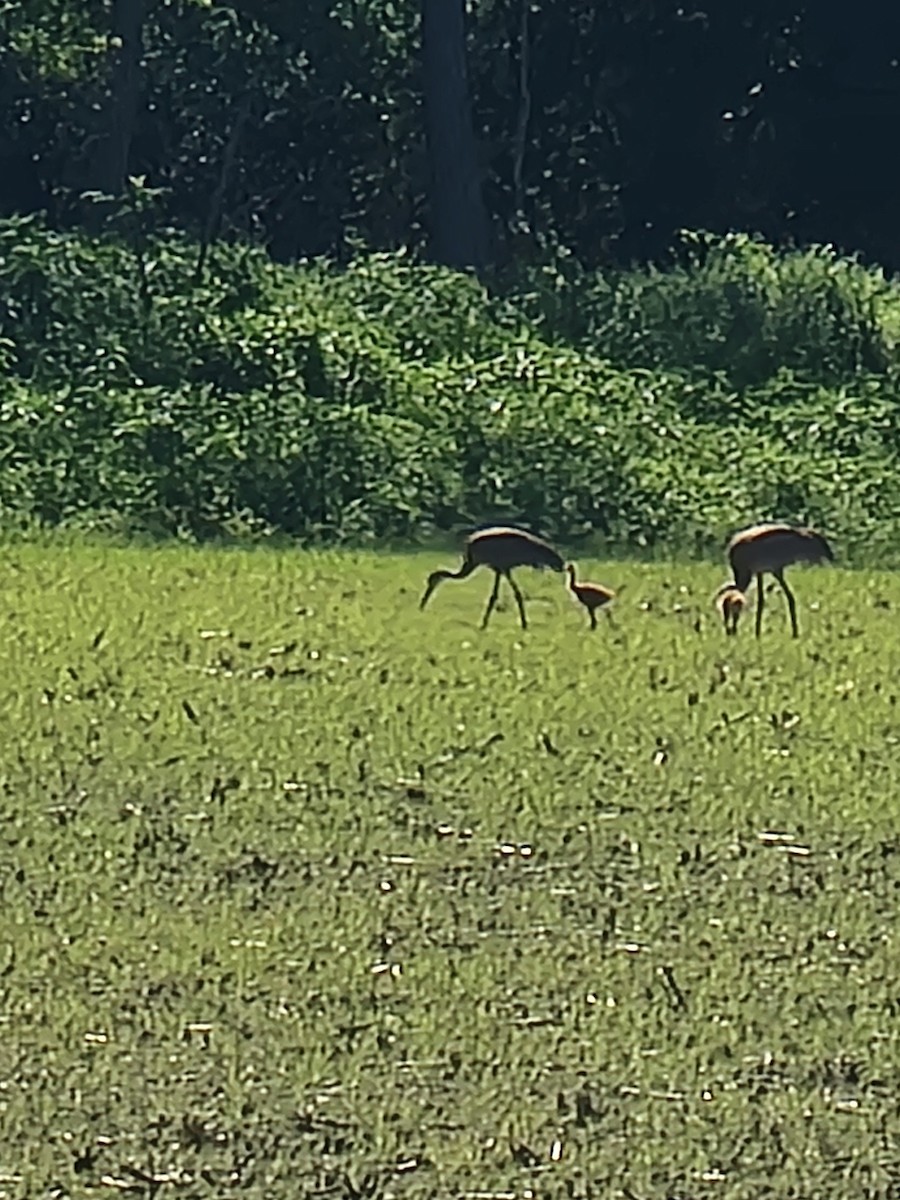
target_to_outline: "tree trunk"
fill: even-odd
[[[91,162],[88,189],[109,196],[119,196],[124,193],[128,170],[129,151],[134,128],[141,85],[142,34],[146,0],[112,0],[112,35],[117,44],[102,121],[102,127]]]
[[[425,114],[430,176],[430,218],[431,254],[436,261],[457,268],[484,268],[488,259],[488,218],[483,199],[467,79],[464,16],[464,0],[422,0],[422,47]]]

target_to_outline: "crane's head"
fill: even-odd
[[[429,575],[426,584],[426,588],[419,605],[420,610],[424,609],[431,595],[441,581],[449,576],[451,573],[445,570],[436,570]]]

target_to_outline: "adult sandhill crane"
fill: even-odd
[[[777,523],[767,523],[752,526],[737,533],[731,540],[727,548],[727,556],[732,569],[735,587],[745,594],[755,574],[757,580],[756,637],[760,636],[764,602],[763,575],[768,572],[773,575],[787,598],[793,637],[799,636],[795,599],[784,579],[784,571],[787,566],[800,562],[818,563],[824,560],[833,561],[834,554],[824,536],[810,528]]]
[[[716,606],[722,617],[727,635],[736,635],[738,623],[746,605],[746,600],[744,593],[740,591],[732,581],[728,581],[720,586],[714,597]]]
[[[478,530],[466,538],[462,565],[455,572],[447,569],[436,570],[428,577],[426,589],[419,606],[422,610],[439,583],[445,579],[464,579],[480,566],[487,566],[495,572],[494,584],[482,622],[482,628],[486,628],[491,614],[497,602],[501,578],[505,577],[513,590],[518,607],[522,628],[528,628],[523,597],[511,574],[512,570],[519,567],[549,568],[562,573],[565,561],[546,541],[523,530],[505,526],[497,526]]]
[[[596,610],[604,608],[616,597],[614,591],[601,585],[593,583],[576,583],[576,569],[574,563],[566,563],[566,569],[569,579],[568,587],[575,597],[587,610],[590,620],[590,629],[597,629]]]

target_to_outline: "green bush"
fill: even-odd
[[[323,262],[283,268],[246,246],[216,245],[199,280],[196,246],[171,234],[137,243],[49,233],[32,221],[0,223],[0,514],[4,521],[94,524],[190,535],[278,532],[323,540],[410,537],[432,528],[501,517],[530,523],[561,539],[596,531],[611,544],[711,550],[737,525],[767,517],[816,521],[857,554],[900,545],[900,447],[894,342],[900,323],[900,290],[879,274],[820,249],[783,255],[750,238],[694,239],[685,260],[668,271],[646,268],[613,277],[584,274],[569,260],[543,266],[499,295],[469,277],[388,255],[363,256],[343,270]]]
[[[883,372],[896,362],[895,345],[900,329],[900,292],[880,271],[840,257],[828,246],[782,253],[745,233],[721,237],[700,233],[683,233],[676,264],[665,270],[653,265],[629,271],[581,273],[564,261],[560,272],[547,265],[533,274],[521,292],[527,310],[549,332],[590,347],[620,366],[678,370],[694,375],[720,375],[731,388],[759,385],[783,368],[828,384],[855,379],[862,372]]]

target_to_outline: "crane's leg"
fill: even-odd
[[[597,620],[595,612],[592,608],[588,610],[590,621],[590,628],[595,631],[597,627]]]
[[[513,578],[510,572],[506,572],[506,577],[514,593],[519,611],[522,628],[527,630],[527,622],[524,604],[524,599],[521,592]]]
[[[501,577],[499,572],[495,572],[494,583],[483,619],[482,624],[482,629],[486,628],[490,617],[497,602],[499,591]]]
[[[761,571],[757,576],[757,603],[755,625],[755,634],[757,638],[760,636],[764,603],[764,577]]]
[[[798,624],[795,599],[784,578],[782,570],[778,570],[773,573],[786,597],[789,609],[793,637],[797,638],[799,634]]]

